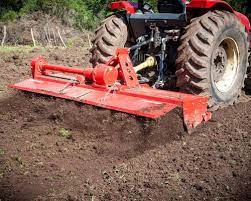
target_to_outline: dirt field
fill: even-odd
[[[81,49],[63,49],[44,50],[38,49],[33,51],[0,53],[0,201],[49,200],[87,201],[104,200],[200,200],[226,201],[230,200],[243,201],[251,200],[251,102],[239,104],[232,107],[215,112],[211,121],[197,129],[195,133],[189,135],[184,132],[179,111],[175,111],[156,121],[139,118],[129,115],[96,108],[59,99],[25,93],[7,89],[6,85],[20,81],[29,76],[29,60],[36,55],[42,54],[52,63],[75,65],[88,65],[88,57],[87,50]]]

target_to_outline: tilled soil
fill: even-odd
[[[88,56],[85,49],[55,49],[46,51],[37,49],[30,52],[0,53],[0,200],[81,200],[217,200],[251,200],[251,103],[243,103],[215,112],[212,119],[209,123],[201,125],[193,134],[189,135],[184,130],[180,111],[176,110],[157,120],[151,120],[117,112],[101,109],[64,100],[7,89],[6,85],[22,80],[29,77],[28,61],[36,55],[43,54],[51,63],[66,64],[73,66],[83,66],[88,65]]]

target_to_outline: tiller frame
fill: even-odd
[[[211,119],[211,113],[207,111],[208,99],[207,97],[198,96],[176,92],[153,89],[147,85],[139,83],[138,78],[131,61],[128,49],[121,48],[117,50],[116,55],[109,60],[106,64],[101,64],[93,68],[74,68],[56,65],[49,65],[46,60],[41,57],[38,57],[32,60],[31,64],[32,78],[10,86],[10,87],[26,91],[38,93],[76,101],[100,107],[119,111],[150,118],[158,118],[178,107],[183,109],[184,124],[189,132],[202,122],[207,121]]]

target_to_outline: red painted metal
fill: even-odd
[[[230,11],[231,12],[233,12],[234,11],[232,7],[226,2],[221,0],[193,0],[187,5],[187,9],[195,8],[200,9],[208,9],[217,8],[215,7]]]
[[[247,17],[241,13],[240,13],[236,11],[234,11],[235,15],[238,17],[241,22],[246,28],[247,34],[248,32],[248,41],[250,41],[250,47],[251,45],[250,37],[251,29],[250,22],[248,18],[249,17]]]
[[[96,84],[100,85],[109,86],[113,85],[117,80],[118,78],[118,70],[115,68],[114,67],[101,64],[94,68],[92,75],[93,80]]]
[[[18,89],[72,100],[101,107],[150,118],[157,118],[178,107],[183,110],[185,127],[190,131],[204,121],[208,121],[211,117],[211,113],[207,112],[208,98],[175,92],[159,90],[154,89],[144,85],[140,85],[128,54],[128,49],[118,49],[117,54],[105,65],[101,65],[94,68],[86,68],[80,69],[48,64],[43,58],[39,57],[33,60],[31,65],[33,77],[20,83],[9,86]]]
[[[48,62],[44,59],[40,57],[36,57],[38,58],[33,59],[31,63],[32,72],[34,80],[35,79],[46,79],[47,76],[57,78],[71,79],[79,83],[84,83],[86,79],[90,81],[94,81],[96,85],[101,85],[107,87],[108,87],[112,85],[117,81],[118,77],[118,70],[115,68],[111,66],[101,64],[94,68],[87,67],[82,69],[78,68],[71,68],[63,66],[58,65],[54,65],[48,64]],[[75,74],[79,76],[73,77],[65,76],[63,75],[55,74],[55,72],[61,72],[71,74]]]
[[[187,8],[188,10],[197,9],[217,9],[226,10],[235,14],[241,22],[246,28],[248,35],[250,35],[250,31],[251,29],[249,19],[244,15],[234,10],[227,2],[220,0],[192,0],[188,5],[187,3]]]
[[[117,10],[121,9],[126,10],[127,13],[130,14],[136,13],[137,9],[137,4],[131,3],[133,2],[123,1],[119,1],[117,2],[112,2],[110,5],[111,10]]]
[[[134,87],[139,86],[139,82],[136,73],[133,68],[133,65],[129,56],[129,50],[127,49],[118,49],[117,51],[117,55],[123,55],[123,56],[119,58],[118,63],[120,67],[120,76],[123,78],[124,84],[125,85],[128,87]]]

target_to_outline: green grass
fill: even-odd
[[[4,53],[15,52],[31,52],[33,50],[38,48],[39,49],[44,49],[44,47],[38,47],[30,46],[26,45],[28,46],[0,46],[0,52],[6,52]]]
[[[28,45],[22,45],[18,46],[0,46],[0,52],[6,53],[15,52],[23,52],[28,53],[36,49],[40,50],[42,52],[46,52],[47,50],[57,48],[55,49],[60,49],[64,50],[66,48],[64,47],[60,47],[56,46],[52,47],[36,46],[36,47]]]

